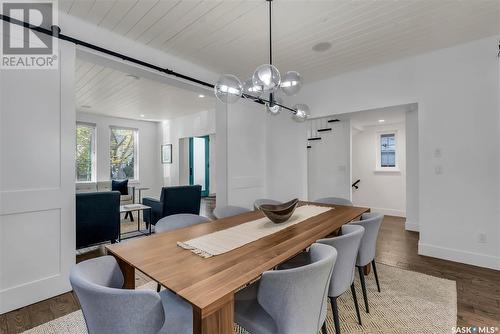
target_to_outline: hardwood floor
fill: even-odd
[[[458,326],[500,326],[500,271],[492,270],[446,261],[417,255],[418,233],[405,231],[403,218],[386,216],[382,225],[377,246],[377,261],[386,264],[409,270],[457,281]],[[0,316],[0,333],[18,333],[72,312],[79,308],[78,302],[72,293],[66,293],[59,296],[4,314]],[[214,199],[203,200],[201,212],[202,214],[213,218],[212,213],[215,203]],[[77,262],[93,257],[100,256],[103,254],[102,246],[77,256]],[[141,285],[150,280],[139,272],[136,276],[136,285]],[[134,229],[135,223],[124,223],[124,228]],[[414,331],[409,329],[409,333]]]

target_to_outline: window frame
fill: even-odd
[[[139,129],[137,128],[124,126],[110,125],[109,128],[108,138],[109,142],[108,149],[108,154],[111,149],[111,135],[113,129],[126,130],[132,130],[134,135],[134,177],[131,179],[129,179],[129,183],[139,183]],[[111,176],[111,170],[112,164],[110,155],[108,155],[108,159],[109,167],[108,171],[110,180],[113,180]]]
[[[400,172],[400,146],[398,134],[398,130],[386,130],[382,131],[376,131],[376,159],[375,172]],[[383,135],[394,135],[395,145],[395,167],[381,167],[381,139]]]
[[[77,130],[78,126],[88,127],[92,129],[91,142],[91,181],[79,181],[77,178],[76,166],[77,162],[76,151],[76,147],[77,143],[75,138],[75,182],[80,184],[91,183],[95,183],[97,180],[97,125],[94,123],[78,121],[77,120],[75,128],[75,137],[76,137]]]

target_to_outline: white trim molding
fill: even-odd
[[[418,254],[420,255],[432,257],[466,264],[488,268],[496,270],[500,270],[500,257],[493,256],[479,253],[471,252],[439,246],[432,245],[419,242],[418,247]]]
[[[418,232],[420,231],[418,222],[414,222],[406,220],[405,225],[405,230],[408,231]]]

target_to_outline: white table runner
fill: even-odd
[[[266,217],[252,221],[229,228],[201,236],[196,238],[181,242],[177,242],[177,245],[185,249],[191,250],[194,253],[202,257],[207,258],[225,253],[272,234],[306,220],[312,217],[323,213],[334,208],[309,205],[305,205],[297,208],[291,218],[286,222],[279,224],[275,224]]]

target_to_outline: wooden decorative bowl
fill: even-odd
[[[299,199],[294,199],[288,202],[276,205],[268,204],[264,204],[260,205],[260,209],[273,223],[278,224],[286,222],[290,218],[294,211],[298,203]]]

